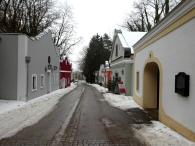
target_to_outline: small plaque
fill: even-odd
[[[175,92],[185,97],[188,97],[189,95],[189,84],[190,76],[183,72],[178,73],[175,77]]]

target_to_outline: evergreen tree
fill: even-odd
[[[86,81],[92,83],[96,82],[95,81],[95,71],[99,70],[101,64],[104,64],[106,60],[109,60],[110,52],[110,48],[112,45],[112,41],[110,40],[108,35],[103,37],[97,34],[98,35],[93,36],[91,40],[83,58],[82,66],[83,72],[86,78]]]
[[[107,36],[109,35],[105,33],[103,37],[103,39],[104,47],[111,52],[112,48],[112,42],[109,36]]]

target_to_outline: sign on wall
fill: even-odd
[[[189,96],[189,84],[190,76],[183,72],[181,72],[176,75],[175,76],[175,92],[185,97]]]

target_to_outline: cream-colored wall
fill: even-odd
[[[160,39],[152,44],[151,44],[136,54],[135,61],[135,72],[140,71],[140,88],[139,92],[135,91],[134,96],[143,97],[143,82],[144,66],[145,66],[144,62],[148,59],[150,52],[153,52],[153,54],[160,62],[162,66],[163,79],[162,82],[162,105],[165,113],[179,123],[189,129],[195,132],[195,113],[194,115],[195,107],[195,57],[194,59],[195,53],[195,19],[193,19],[188,22]],[[175,75],[179,72],[184,72],[190,75],[190,96],[186,98],[181,96],[174,91],[175,85]],[[137,84],[134,84],[134,89],[136,89],[135,86]]]

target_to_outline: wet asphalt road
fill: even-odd
[[[120,146],[141,146],[145,144],[135,137],[135,133],[132,129],[132,124],[139,124],[140,121],[143,121],[142,116],[143,118],[142,112],[138,114],[136,109],[130,111],[125,112],[110,106],[108,104],[104,99],[102,94],[97,91],[94,87],[87,85],[81,85],[73,91],[67,95],[64,96],[56,106],[56,108],[48,115],[41,120],[36,124],[32,126],[25,128],[14,136],[0,141],[0,145],[5,146],[47,146],[51,145],[54,146],[64,146],[62,145],[70,146],[74,145],[91,146],[113,146],[111,145]],[[81,99],[70,121],[66,130],[62,131],[62,127],[63,124],[75,103],[80,97]],[[146,118],[145,121],[150,123],[150,120]],[[58,138],[59,131],[63,132]],[[82,93],[83,89],[85,89],[83,95]]]
[[[131,125],[137,122],[133,119],[125,112],[118,109],[112,107],[108,105],[106,101],[104,101],[103,95],[94,88],[90,86],[85,86],[85,91],[80,103],[77,108],[74,114],[68,127],[66,130],[62,139],[61,145],[66,144],[68,145],[67,142],[71,142],[68,144],[79,145],[81,144],[86,145],[111,145],[115,145],[120,146],[118,145],[129,146],[129,145],[136,146],[146,145],[135,137],[133,130],[131,129]],[[64,139],[64,144],[63,142]]]

